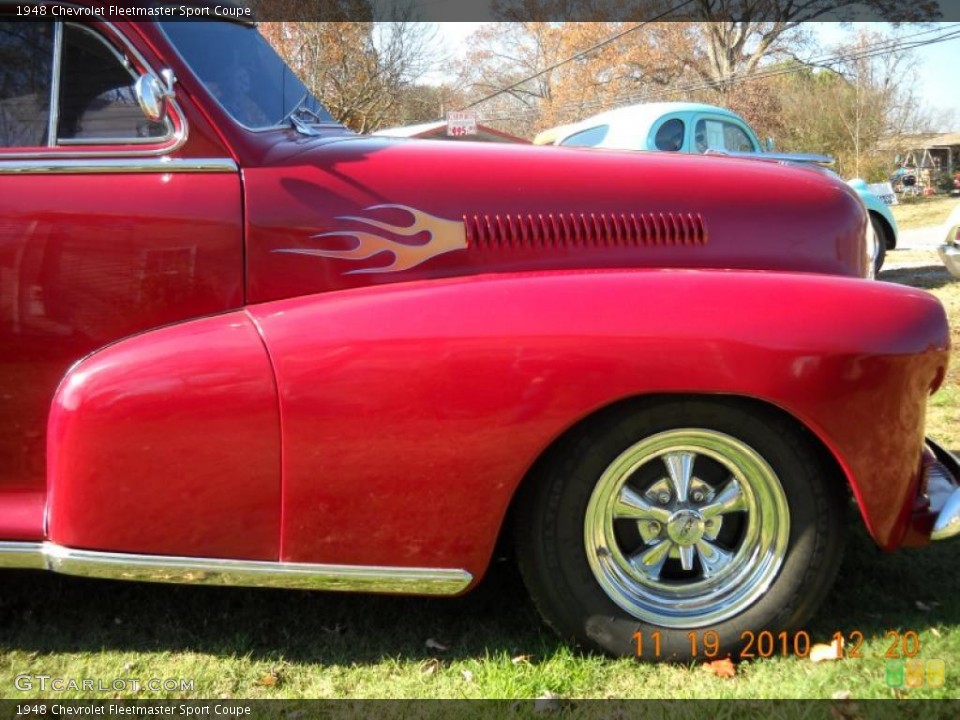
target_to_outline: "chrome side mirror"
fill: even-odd
[[[166,101],[173,96],[173,85],[175,81],[172,71],[166,70],[163,73],[163,82],[156,76],[150,73],[146,73],[139,76],[134,85],[135,92],[139,105],[148,119],[154,122],[162,122],[166,115]]]

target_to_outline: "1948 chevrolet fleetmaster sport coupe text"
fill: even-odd
[[[610,654],[634,655],[636,631],[659,631],[662,657],[689,657],[689,629],[714,629],[723,652],[735,652],[745,630],[798,628],[827,594],[838,567],[850,491],[871,537],[886,551],[960,534],[959,470],[951,455],[923,437],[926,401],[945,379],[950,332],[940,303],[927,293],[868,280],[873,239],[862,202],[848,185],[819,172],[752,160],[361,137],[336,124],[251,25],[235,22],[135,22],[80,13],[87,5],[36,4],[38,22],[0,21],[0,566],[124,579],[443,595],[465,593],[483,577],[496,543],[509,535],[528,589],[546,621],[567,639]]]

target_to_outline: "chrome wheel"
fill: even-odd
[[[769,587],[783,563],[791,535],[788,501],[778,476],[764,458],[742,441],[717,430],[674,429],[653,435],[627,448],[604,471],[590,495],[584,520],[583,537],[589,567],[604,593],[630,616],[651,624],[674,628],[698,627],[727,620],[751,606]]]

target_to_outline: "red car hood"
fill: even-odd
[[[248,231],[248,297],[253,302],[364,285],[475,273],[609,267],[688,267],[780,269],[861,276],[866,215],[853,190],[837,179],[788,167],[742,159],[494,144],[344,136],[278,143],[260,165],[244,170]]]

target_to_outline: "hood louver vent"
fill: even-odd
[[[464,215],[467,245],[480,249],[590,247],[662,246],[703,245],[707,244],[707,231],[701,214],[663,213],[614,213],[584,214],[560,213],[529,215]]]

